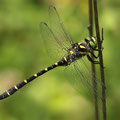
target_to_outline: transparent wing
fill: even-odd
[[[47,52],[49,56],[50,57],[55,60],[56,63],[56,60],[62,59],[60,58],[65,55],[66,51],[63,49],[62,48],[58,42],[57,38],[54,34],[52,30],[50,28],[46,23],[42,22],[40,25],[40,29],[41,37],[45,45]]]
[[[67,66],[66,65],[65,71],[65,75],[69,78],[65,80],[69,80],[67,81],[70,82],[71,85],[78,91],[82,90],[84,86],[83,85],[80,80],[82,78],[80,78],[78,73],[77,72],[73,63],[71,64]],[[78,84],[79,84],[79,85],[78,86]]]
[[[68,50],[71,46],[72,43],[73,45],[73,42],[69,35],[65,29],[58,13],[55,7],[51,6],[49,8],[50,22],[51,28],[54,33],[55,37],[56,36],[58,43],[63,49]]]
[[[103,85],[105,84],[102,84],[98,77],[93,74],[93,75],[96,79],[96,82],[94,84],[97,84],[97,88],[94,87],[92,79],[91,72],[91,63],[87,60],[88,59],[84,57],[80,59],[74,63],[74,68],[75,68],[79,78],[81,78],[77,80],[81,80],[84,85],[85,83],[85,86],[91,89],[90,91],[93,95],[93,93],[97,95],[99,98],[100,99],[102,100],[101,93],[100,89],[101,91],[101,85],[105,86]],[[77,84],[78,86],[79,88],[79,84]],[[79,82],[80,84],[80,81]]]
[[[93,95],[93,93],[97,95],[99,99],[101,99],[102,101],[101,95],[101,91],[100,93],[101,87],[101,81],[95,76],[93,77],[96,77],[97,88],[94,87],[93,82],[91,78],[92,78],[91,75],[91,63],[87,60],[88,59],[84,57],[74,62],[70,65],[68,66],[67,71],[70,72],[73,77],[70,79],[70,82],[73,84],[74,88],[78,90],[78,91],[82,91],[82,88],[84,92],[87,92],[87,95]]]

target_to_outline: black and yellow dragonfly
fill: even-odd
[[[62,53],[65,55],[59,60],[59,61],[52,65],[48,67],[47,67],[39,72],[30,77],[26,79],[25,80],[9,89],[2,94],[0,96],[0,100],[1,100],[13,94],[21,88],[33,80],[47,72],[59,66],[68,66],[72,64],[74,64],[76,71],[81,74],[81,79],[82,79],[88,82],[88,79],[91,79],[86,76],[85,76],[84,72],[81,71],[81,68],[82,66],[79,67],[79,65],[78,61],[82,62],[84,56],[87,56],[88,60],[94,64],[101,64],[97,61],[93,61],[91,57],[90,56],[91,53],[93,57],[97,59],[100,56],[96,56],[92,51],[100,51],[100,49],[97,49],[97,42],[96,37],[92,36],[85,38],[83,42],[74,43],[67,32],[66,31],[61,20],[59,15],[55,7],[54,6],[50,6],[49,10],[51,25],[51,27],[50,27],[44,22],[43,21],[40,25],[40,29],[42,37],[43,41],[44,39],[45,44],[48,44],[47,48],[48,47],[52,44],[52,47],[54,51],[54,46],[58,48],[60,51],[61,52],[57,52],[56,56]],[[85,64],[86,68],[87,70],[87,66]],[[89,84],[92,86],[92,85],[90,82]],[[49,53],[49,48],[48,51]],[[84,67],[83,69],[85,69]],[[49,54],[50,56],[50,53]]]

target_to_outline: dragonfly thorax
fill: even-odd
[[[77,60],[86,55],[88,55],[88,53],[95,49],[97,46],[96,38],[94,37],[87,37],[89,38],[85,38],[85,42],[79,42],[71,45],[73,46],[69,49],[68,50],[66,56],[67,57],[64,57],[65,62],[66,60],[67,65],[68,65]]]
[[[69,65],[70,64],[75,61],[88,54],[88,53],[90,49],[89,45],[85,42],[80,42],[82,43],[77,43],[73,44],[71,48],[69,49],[68,49],[65,59],[66,57],[66,61]]]

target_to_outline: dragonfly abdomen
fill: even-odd
[[[57,62],[54,64],[48,67],[41,71],[26,79],[20,83],[16,85],[15,85],[11,88],[6,91],[2,94],[0,96],[0,100],[1,100],[13,94],[27,84],[38,77],[51,70],[59,66],[64,66],[64,64],[66,64],[64,59],[64,61],[60,60],[61,61]]]

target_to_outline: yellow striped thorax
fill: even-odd
[[[88,52],[84,51],[86,52],[81,52],[80,50],[79,54],[88,54]]]
[[[80,45],[80,49],[81,48],[85,49],[86,47],[82,45]]]
[[[83,42],[79,42],[78,45],[79,45]]]
[[[78,44],[81,49],[85,49],[86,47],[82,44],[85,42],[79,42]]]
[[[73,50],[70,50],[70,54],[72,55],[74,53]]]

